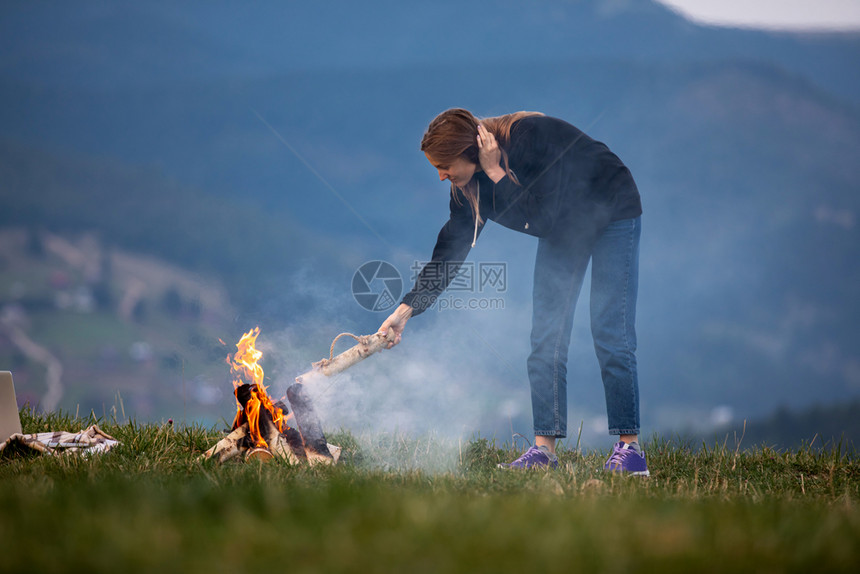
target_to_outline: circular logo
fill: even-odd
[[[384,261],[371,261],[365,263],[356,270],[352,280],[352,293],[356,302],[362,307],[370,311],[379,312],[389,310],[398,303],[402,292],[403,282],[400,274],[394,266]]]

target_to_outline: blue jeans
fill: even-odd
[[[571,225],[566,229],[539,240],[534,273],[533,320],[528,371],[531,387],[535,435],[565,437],[567,429],[567,360],[575,307],[590,259],[592,264],[591,306],[591,329],[604,387],[608,419],[609,434],[639,434],[639,397],[636,352],[635,313],[638,285],[639,245],[641,230],[641,217],[612,222],[600,232],[579,231],[583,226]]]

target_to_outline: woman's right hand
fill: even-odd
[[[414,309],[410,306],[405,304],[400,304],[397,308],[382,324],[378,331],[387,337],[389,329],[393,330],[394,336],[393,340],[389,342],[386,348],[390,349],[401,341],[403,332],[407,321],[411,318]]]
[[[479,124],[477,128],[478,132],[477,139],[477,145],[479,152],[479,160],[481,168],[494,183],[498,183],[506,174],[500,164],[501,158],[501,150],[493,133],[488,131],[483,125]]]

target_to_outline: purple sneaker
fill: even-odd
[[[619,442],[614,445],[613,452],[604,465],[604,470],[617,473],[627,473],[631,475],[646,476],[650,475],[647,465],[645,455],[640,452],[638,448],[638,443],[634,446],[623,442]]]
[[[521,456],[511,463],[498,464],[498,467],[507,469],[512,468],[520,468],[524,469],[539,468],[557,468],[558,464],[558,460],[556,456],[549,452],[546,448],[534,446],[532,446]]]

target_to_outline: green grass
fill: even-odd
[[[695,448],[657,437],[646,443],[651,479],[609,476],[600,471],[606,452],[560,452],[561,468],[555,471],[505,472],[494,467],[516,453],[483,438],[461,443],[436,437],[357,436],[344,432],[331,433],[329,440],[344,447],[344,457],[338,466],[309,468],[278,463],[217,463],[199,460],[199,454],[220,438],[215,429],[98,421],[123,444],[106,455],[91,457],[45,457],[19,451],[0,454],[0,572],[409,572],[697,572],[854,572],[860,562],[860,467],[856,453],[806,448],[791,452],[721,445]],[[24,432],[84,428],[93,422],[60,413],[42,416],[23,410]]]

